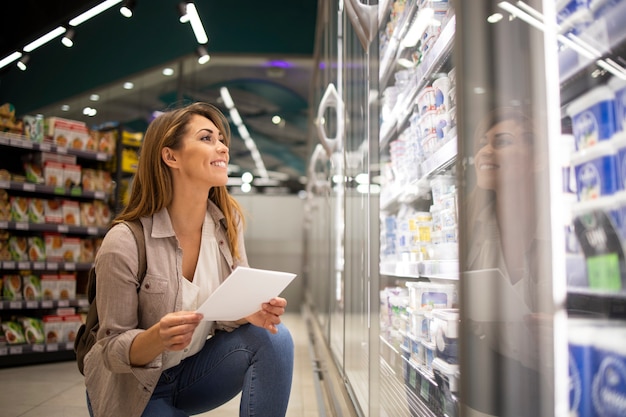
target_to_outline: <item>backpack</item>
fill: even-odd
[[[76,358],[79,371],[83,374],[84,362],[84,358],[96,341],[96,335],[99,328],[99,322],[96,301],[96,276],[95,265],[91,267],[88,275],[87,290],[87,296],[90,303],[85,323],[80,326],[74,344],[74,350],[76,354]],[[137,277],[139,284],[137,291],[139,291],[147,269],[146,259],[145,238],[143,232],[143,226],[139,220],[121,222],[127,225],[133,234],[137,244],[138,262],[139,267]]]

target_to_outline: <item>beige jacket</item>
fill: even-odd
[[[182,305],[182,251],[177,242],[168,212],[164,209],[150,217],[142,218],[146,247],[147,271],[139,292],[136,276],[138,269],[137,248],[130,228],[122,224],[112,227],[105,237],[96,257],[95,265],[97,276],[97,301],[100,323],[96,343],[86,356],[84,363],[85,383],[95,417],[125,416],[130,417],[139,417],[145,408],[160,377],[165,352],[143,367],[131,367],[129,359],[130,346],[136,336],[159,321],[165,314],[180,310]],[[222,270],[229,272],[238,266],[248,266],[243,239],[243,229],[239,229],[239,244],[241,259],[233,260],[228,244],[223,213],[209,200],[207,208],[216,225],[216,236],[221,254]],[[229,331],[238,326],[234,322],[217,323],[216,328]],[[227,277],[221,276],[220,282]]]

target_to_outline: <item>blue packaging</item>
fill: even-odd
[[[576,189],[578,201],[588,201],[604,196],[611,195],[619,189],[617,175],[617,167],[615,147],[609,142],[605,141],[584,149],[573,154],[571,160],[574,167],[576,182]]]
[[[575,415],[579,417],[590,417],[594,414],[591,399],[592,363],[593,350],[592,343],[594,335],[593,332],[593,320],[579,319],[568,319],[568,326],[569,376],[569,401],[570,415]]]
[[[609,88],[613,91],[615,98],[615,107],[616,121],[617,129],[622,131],[626,130],[626,81],[616,77],[614,77],[609,80],[608,84]]]
[[[578,34],[582,33],[587,26],[593,22],[593,14],[590,8],[590,0],[561,0],[556,3],[557,13],[557,22],[561,29],[561,33],[571,33]]]
[[[618,186],[620,190],[626,190],[626,131],[620,131],[614,135],[611,141],[616,152],[616,170],[618,182]]]
[[[626,416],[626,343],[626,329],[622,323],[614,326],[608,325],[596,327],[596,336],[593,340],[592,365],[591,401],[593,406],[594,416],[611,417],[621,417]]]
[[[567,108],[567,114],[572,120],[572,128],[576,143],[576,149],[581,150],[595,145],[601,142],[610,140],[614,134],[618,131],[615,114],[615,94],[607,85],[594,88],[573,101]]]

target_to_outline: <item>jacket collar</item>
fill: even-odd
[[[157,238],[165,238],[175,236],[175,234],[169,214],[165,207],[153,215],[152,237]],[[227,228],[224,215],[217,205],[211,201],[207,199],[207,209],[215,224],[220,224],[225,229]]]

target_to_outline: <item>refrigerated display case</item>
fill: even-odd
[[[321,104],[314,124],[322,139],[312,140],[310,209],[307,224],[308,300],[359,416],[416,416],[625,415],[626,379],[624,356],[626,341],[626,268],[624,258],[626,197],[622,155],[626,146],[624,130],[626,0],[462,1],[390,0],[368,3],[345,1],[320,1],[318,48],[321,68],[315,86],[317,99],[331,95],[333,107]]]

